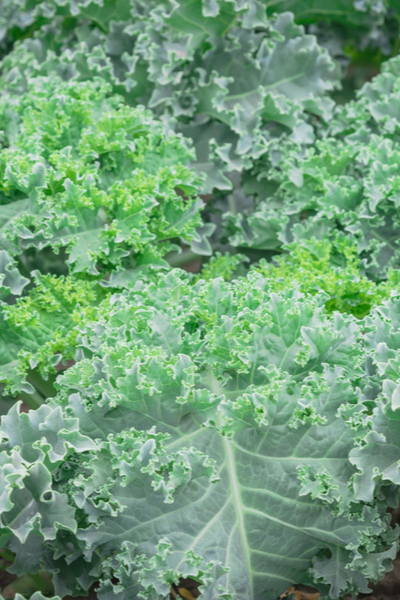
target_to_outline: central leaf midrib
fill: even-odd
[[[243,506],[240,494],[240,485],[238,481],[235,465],[234,448],[228,439],[224,435],[223,441],[226,457],[227,467],[230,485],[231,496],[234,506],[237,518],[237,522],[241,541],[243,550],[244,561],[249,579],[250,595],[249,600],[253,600],[253,589],[252,572],[250,554],[244,523],[244,515]]]

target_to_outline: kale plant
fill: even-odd
[[[186,166],[194,154],[181,135],[165,131],[163,125],[142,107],[128,107],[121,98],[110,93],[111,86],[100,78],[84,82],[72,80],[65,82],[54,76],[31,79],[28,91],[22,95],[4,94],[0,100],[0,200],[2,207],[0,218],[0,380],[7,395],[19,393],[29,405],[37,406],[49,389],[48,376],[62,359],[73,358],[75,350],[68,351],[71,332],[83,308],[94,307],[106,296],[106,289],[121,286],[148,271],[171,268],[167,259],[182,241],[192,245],[198,253],[210,252],[200,215],[203,201],[195,195],[202,180]],[[13,305],[20,294],[26,294],[16,313]],[[29,370],[30,383],[24,379]],[[43,370],[40,376],[37,369],[40,364]]]
[[[277,252],[306,243],[308,239],[329,240],[333,243],[346,236],[349,243],[356,246],[358,256],[367,275],[376,280],[384,279],[391,268],[399,269],[400,263],[400,248],[398,242],[400,227],[399,198],[399,143],[400,121],[397,112],[400,76],[400,60],[396,57],[384,63],[381,74],[363,86],[356,100],[336,108],[334,118],[322,132],[314,144],[307,146],[290,142],[274,149],[270,155],[275,164],[271,167],[270,162],[261,159],[247,175],[247,190],[253,193],[255,200],[254,211],[227,214],[226,230],[232,244],[244,248],[267,249]],[[275,191],[269,193],[274,184]]]
[[[400,504],[400,393],[399,110],[400,63],[395,0],[352,1],[254,0],[0,0],[0,394],[0,553],[17,582],[3,593],[39,600],[86,595],[95,588],[99,600],[169,600],[171,592],[187,598],[189,581],[205,600],[274,600],[295,584],[316,586],[322,600],[369,592],[368,582],[381,580],[391,569],[399,544],[387,510]],[[370,59],[369,70],[391,55],[380,75],[363,86],[353,101],[337,105],[341,61]],[[200,255],[205,260],[189,273],[179,268]]]
[[[315,36],[306,34],[303,27],[296,24],[292,13],[286,12],[267,17],[266,6],[256,0],[228,2],[221,0],[209,5],[201,0],[176,2],[145,2],[133,1],[100,3],[74,2],[38,2],[33,13],[49,19],[49,23],[21,44],[2,61],[4,87],[26,88],[26,78],[32,75],[57,73],[64,78],[90,79],[96,76],[104,77],[131,105],[144,104],[172,128],[193,140],[196,151],[195,167],[206,176],[202,193],[208,193],[215,189],[232,189],[229,172],[250,168],[253,160],[265,152],[271,139],[282,134],[304,136],[310,129],[307,123],[310,114],[329,119],[333,103],[326,94],[338,85],[338,70],[325,48],[319,46]],[[78,20],[70,32],[62,26],[66,19],[72,17]]]
[[[130,108],[117,96],[110,94],[110,85],[100,78],[84,82],[72,80],[63,83],[57,76],[31,78],[28,91],[22,96],[4,92],[0,100],[0,129],[2,133],[0,152],[0,197],[3,207],[0,224],[2,234],[0,249],[17,259],[26,276],[33,267],[45,272],[66,273],[86,273],[96,277],[128,269],[142,268],[149,264],[168,265],[163,258],[173,247],[171,243],[180,239],[202,241],[195,227],[201,224],[199,209],[204,203],[195,196],[200,180],[185,166],[192,155],[182,136],[165,132],[162,123],[154,121],[152,115],[142,107]],[[65,252],[59,261],[53,258],[54,266],[45,259],[48,248],[54,253]]]
[[[56,594],[80,594],[100,580],[99,600],[131,598],[168,598],[171,585],[189,576],[200,584],[201,597],[218,599],[275,598],[294,582],[316,585],[325,598],[336,598],[347,592],[368,591],[367,581],[381,579],[396,554],[397,534],[390,526],[386,506],[398,506],[399,464],[398,380],[400,299],[396,294],[363,321],[324,311],[325,293],[305,296],[294,287],[274,293],[271,281],[254,272],[232,283],[217,279],[190,284],[190,276],[176,270],[151,283],[141,282],[100,306],[95,319],[80,326],[76,342],[76,364],[56,380],[57,394],[36,410],[21,415],[17,403],[2,420],[0,461],[3,492],[1,503],[1,537],[15,555],[13,573],[37,572],[42,566],[52,575]]]

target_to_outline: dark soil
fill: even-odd
[[[6,567],[11,565],[11,563],[0,558],[0,588],[2,591],[11,583],[15,580],[16,576],[9,573],[5,570]]]

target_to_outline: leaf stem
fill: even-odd
[[[4,559],[5,560],[12,562],[14,561],[15,556],[13,552],[5,548],[1,548],[3,549],[0,549],[0,557]]]
[[[237,209],[236,204],[234,199],[233,194],[229,194],[228,197],[228,201],[229,211],[234,215],[238,214],[237,213]]]
[[[18,393],[19,399],[20,397],[29,408],[36,409],[40,407],[43,403],[45,399],[37,392],[34,392],[31,394],[22,391]]]
[[[175,252],[168,256],[164,258],[169,263],[171,267],[183,267],[197,259],[202,258],[201,255],[196,254],[192,250],[188,249],[183,251],[180,253]]]
[[[46,398],[53,397],[55,396],[57,392],[50,378],[46,382],[37,371],[32,370],[27,374],[27,379],[40,393],[42,395]]]

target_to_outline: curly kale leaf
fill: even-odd
[[[268,262],[263,259],[251,268],[274,280],[274,290],[283,289],[297,281],[301,292],[308,294],[315,294],[319,291],[324,291],[328,296],[325,306],[328,312],[340,311],[350,313],[359,318],[366,316],[372,309],[390,296],[391,292],[397,289],[399,280],[399,271],[395,270],[390,271],[386,281],[377,283],[366,277],[360,265],[356,245],[351,243],[347,237],[342,235],[337,237],[333,243],[324,238],[320,240],[313,239],[303,240],[301,244],[295,243],[288,245],[288,253],[276,256],[273,262]]]
[[[19,299],[11,305],[4,302],[0,304],[0,381],[4,386],[4,391],[13,395],[19,392],[21,397],[31,406],[35,406],[49,396],[54,395],[55,391],[51,382],[57,367],[62,368],[63,361],[75,359],[77,329],[84,319],[94,319],[100,310],[99,305],[104,298],[107,303],[109,292],[95,282],[69,278],[59,278],[34,272],[33,276],[36,284],[25,297]]]
[[[20,96],[4,93],[0,101],[0,127],[4,131],[0,151],[0,198],[3,208],[0,226],[2,230],[1,246],[5,251],[26,263],[29,252],[39,250],[38,267],[41,268],[40,251],[50,248],[57,254],[62,250],[67,253],[66,263],[72,273],[84,272],[95,276],[104,275],[122,268],[145,268],[149,263],[165,269],[169,265],[162,257],[172,248],[173,241],[198,239],[196,228],[201,222],[199,211],[203,203],[195,194],[200,181],[185,165],[193,155],[180,135],[167,132],[143,107],[129,108],[118,97],[110,94],[110,86],[100,78],[85,82],[72,81],[64,82],[55,76],[32,79],[27,93]]]
[[[327,315],[323,306],[327,295],[305,296],[292,287],[274,294],[270,281],[255,272],[230,284],[220,279],[191,284],[188,277],[175,271],[160,277],[156,283],[137,282],[135,288],[113,296],[110,306],[95,320],[82,325],[77,340],[77,363],[57,379],[58,396],[37,411],[21,416],[15,407],[3,421],[2,428],[5,477],[10,483],[1,525],[22,569],[35,543],[35,560],[51,572],[69,565],[67,578],[55,577],[56,593],[69,593],[88,588],[96,575],[101,580],[99,598],[168,598],[171,584],[189,576],[199,582],[201,594],[209,598],[276,597],[294,582],[317,585],[326,597],[337,598],[348,591],[368,591],[368,580],[381,578],[396,553],[396,538],[384,509],[392,502],[399,482],[398,464],[387,465],[384,437],[389,440],[393,451],[399,453],[395,406],[390,407],[380,391],[384,384],[380,373],[380,329],[390,327],[386,313],[372,312],[373,326],[340,314]],[[68,502],[63,521],[50,510],[44,522],[40,507],[50,489]],[[21,495],[34,493],[42,476],[44,495],[35,500],[35,518],[25,516],[17,501]],[[398,298],[384,304],[393,321],[392,355],[400,346],[395,323],[400,320]],[[378,460],[380,465],[372,480],[367,473]],[[14,454],[16,474],[9,470]],[[363,481],[369,480],[368,494]]]
[[[280,250],[289,248],[288,244],[303,246],[309,238],[326,239],[333,243],[339,235],[345,234],[350,244],[354,244],[367,274],[374,279],[384,279],[391,268],[398,269],[400,264],[398,234],[400,226],[399,207],[398,144],[400,123],[396,111],[399,82],[399,59],[395,58],[384,64],[381,74],[361,89],[356,100],[336,109],[334,118],[321,134],[322,138],[308,147],[291,142],[274,150],[275,167],[270,167],[268,160],[262,159],[254,167],[248,180],[256,199],[255,210],[246,214],[228,214],[226,228],[232,244],[241,247]],[[266,184],[269,179],[277,183],[277,191],[268,197]]]
[[[58,372],[70,361],[74,361],[77,354],[77,341],[80,330],[87,320],[91,320],[108,311],[116,286],[132,286],[131,276],[123,271],[111,277],[107,286],[80,278],[43,275],[36,271],[32,273],[36,285],[25,296],[16,300],[11,305],[4,302],[0,305],[0,381],[4,386],[4,392],[13,395],[18,394],[30,407],[40,405],[45,399],[55,395],[53,384]],[[325,307],[328,312],[348,312],[360,319],[370,312],[372,308],[387,298],[398,285],[398,271],[391,272],[388,281],[376,284],[363,275],[358,265],[356,248],[344,238],[333,245],[326,241],[309,241],[303,246],[295,246],[290,254],[279,257],[276,264],[261,261],[259,265],[250,267],[268,278],[271,289],[276,292],[298,284],[301,292],[307,295],[314,295],[322,291],[325,295]],[[217,253],[191,280],[191,285],[195,285],[201,278],[210,281],[221,276],[228,281],[246,271],[245,263],[249,260],[244,256]],[[27,284],[10,264],[11,283],[15,281]],[[157,280],[157,270],[141,274],[141,279],[150,277]],[[10,397],[5,397],[2,412],[6,411],[14,400]],[[5,296],[10,293],[10,287],[3,287]],[[20,289],[22,283],[18,283],[14,293]],[[137,285],[140,278],[136,277]]]
[[[318,45],[315,36],[306,34],[303,27],[295,24],[292,13],[285,12],[267,19],[265,5],[253,0],[245,3],[219,1],[212,3],[185,0],[174,3],[149,3],[133,2],[130,11],[128,1],[121,10],[116,10],[116,3],[42,2],[35,9],[43,14],[55,15],[55,22],[42,30],[33,41],[29,39],[3,60],[4,87],[23,89],[29,76],[57,72],[61,77],[86,80],[98,76],[104,77],[132,105],[142,104],[149,107],[156,116],[161,116],[175,131],[183,133],[194,141],[196,156],[194,163],[198,171],[207,175],[202,191],[207,194],[214,188],[231,190],[232,184],[227,175],[231,171],[250,167],[251,161],[266,150],[271,138],[283,132],[297,136],[303,131],[309,132],[308,112],[328,118],[333,104],[326,95],[338,84],[338,71],[325,48]],[[62,33],[61,19],[68,15],[84,20],[70,36]]]

